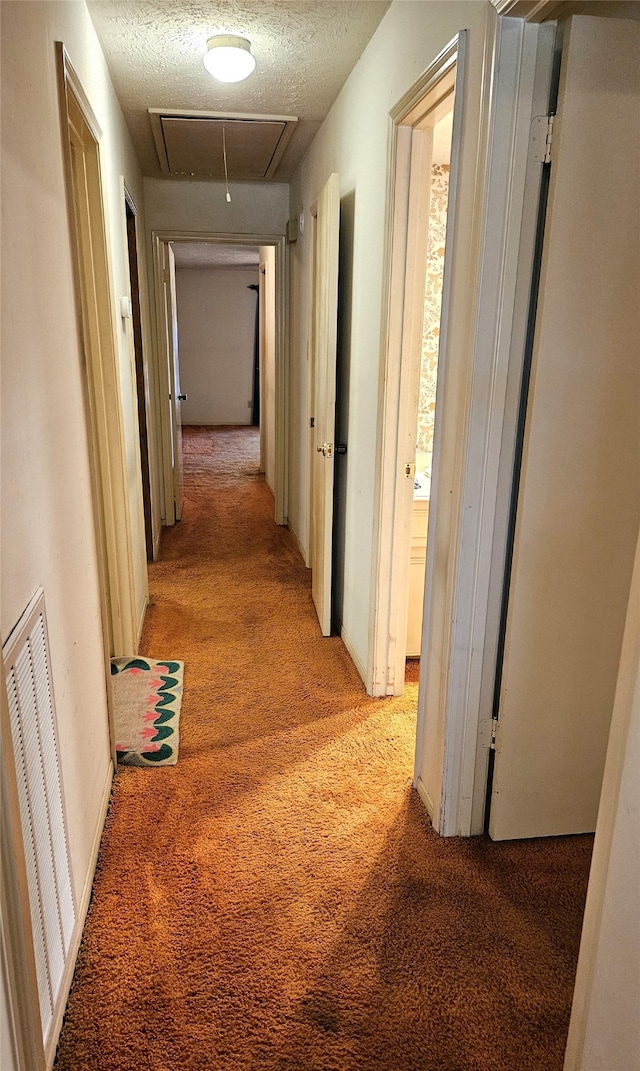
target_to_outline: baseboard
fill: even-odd
[[[142,634],[149,602],[148,592],[145,597],[141,614],[138,625],[136,636],[136,653],[139,651]]]
[[[309,568],[309,563],[307,558],[307,554],[295,530],[288,521],[288,528],[294,543],[306,567]]]
[[[77,906],[77,917],[56,1008],[53,1016],[45,1049],[45,1061],[47,1071],[52,1069],[72,981],[90,901],[94,878],[103,831],[110,799],[114,770],[113,764],[110,760],[101,802],[99,820],[97,824],[91,853],[90,862],[80,900]]]
[[[420,777],[418,777],[415,783],[416,790],[421,800],[424,805],[433,825],[434,822],[435,806]]]
[[[366,688],[368,687],[367,680],[367,670],[360,658],[356,652],[353,644],[343,626],[341,630],[341,638]]]

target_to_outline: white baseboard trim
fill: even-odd
[[[367,682],[367,670],[356,651],[354,646],[346,631],[343,626],[341,630],[341,638],[366,688],[368,687]]]
[[[137,629],[136,638],[136,654],[138,653],[139,649],[147,611],[149,603],[148,593],[145,597],[143,606]]]
[[[114,770],[113,764],[110,760],[101,802],[98,822],[96,827],[89,865],[83,889],[77,908],[77,919],[67,959],[64,975],[45,1047],[45,1061],[47,1071],[52,1069],[72,981],[90,901],[100,845],[110,799]]]
[[[306,552],[295,530],[288,521],[288,528],[297,549],[306,567],[309,568],[309,564]]]
[[[435,809],[432,801],[420,777],[418,777],[415,783],[415,786],[418,794],[427,811],[433,825]]]

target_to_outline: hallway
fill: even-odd
[[[309,576],[287,530],[273,525],[273,501],[259,472],[256,428],[184,428],[185,508],[182,522],[164,534],[161,560],[150,567],[151,597],[141,654],[185,660],[179,765],[156,770],[120,768],[116,777],[85,932],[58,1052],[56,1071],[242,1071],[251,1069],[363,1071],[561,1071],[593,838],[575,837],[508,843],[437,838],[411,785],[417,685],[411,683],[402,699],[369,699],[339,637],[321,639],[311,600]]]

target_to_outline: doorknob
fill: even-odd
[[[324,442],[321,446],[317,447],[317,452],[322,453],[325,457],[329,458],[333,457],[333,444]]]

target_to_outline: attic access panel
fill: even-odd
[[[165,174],[200,176],[220,180],[224,179],[223,145],[223,128],[226,147],[229,181],[265,180],[273,177],[295,127],[298,118],[285,116],[227,115],[220,113],[162,111],[158,109],[149,109],[155,144],[161,168]]]

